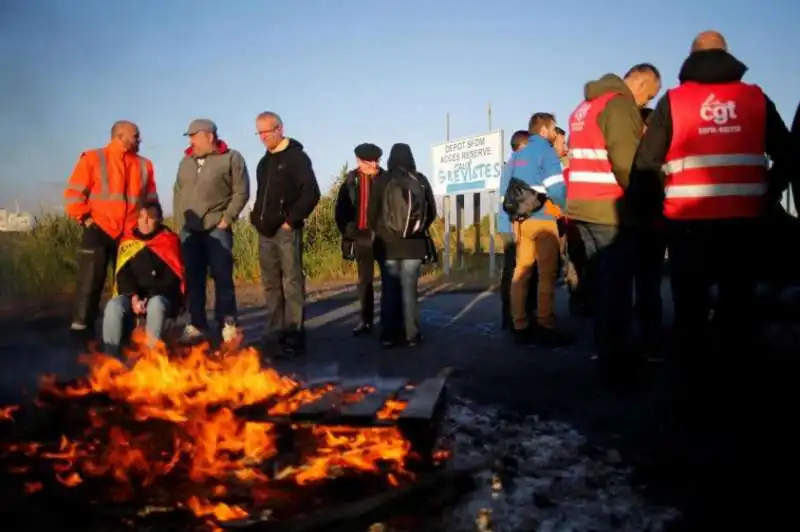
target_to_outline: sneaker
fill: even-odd
[[[228,343],[234,340],[240,332],[238,327],[233,319],[227,318],[221,332],[222,340],[224,343]]]
[[[180,339],[181,343],[192,343],[197,342],[205,338],[205,333],[193,325],[190,324],[185,326]]]
[[[362,336],[369,335],[372,330],[372,324],[367,322],[363,322],[354,328],[352,332],[354,336]]]
[[[394,347],[397,343],[395,339],[392,337],[388,335],[381,335],[380,339],[380,343],[381,347],[386,348],[390,348]]]
[[[86,331],[87,327],[86,324],[78,321],[73,321],[70,326],[70,330],[73,332],[82,332]]]
[[[407,347],[411,348],[416,347],[422,344],[424,340],[421,334],[417,334],[417,335],[410,339],[406,341],[406,347]]]

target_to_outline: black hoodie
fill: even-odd
[[[410,146],[403,143],[397,143],[392,146],[387,162],[387,170],[374,181],[372,194],[375,199],[369,202],[368,217],[370,226],[376,232],[375,245],[375,252],[377,260],[411,259],[424,260],[428,252],[428,241],[427,230],[437,216],[435,199],[428,179],[416,170],[416,164]],[[428,225],[424,232],[408,238],[401,238],[386,231],[382,223],[383,193],[388,182],[395,177],[406,172],[411,172],[423,183],[427,194],[428,212]]]
[[[273,237],[285,222],[295,229],[302,228],[305,220],[309,217],[320,200],[321,194],[311,161],[305,152],[301,143],[289,138],[286,147],[278,151],[266,153],[259,162],[256,171],[257,191],[250,220],[259,233],[266,237]]]
[[[672,140],[672,119],[668,93],[659,100],[647,124],[647,131],[638,148],[635,159],[631,193],[652,188],[648,186],[632,185],[635,180],[652,183],[656,180],[660,181],[663,190],[664,175],[661,170]],[[679,82],[695,82],[703,84],[731,83],[741,81],[747,70],[745,65],[725,50],[705,50],[691,53],[682,65],[679,75]],[[776,173],[770,172],[770,194],[774,196],[784,189],[788,181],[786,176],[793,175],[795,161],[789,132],[772,101],[766,95],[766,136],[765,140],[766,152],[778,167],[787,168],[786,172]],[[650,202],[650,194],[645,198],[631,198],[632,202]]]

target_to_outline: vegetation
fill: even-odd
[[[76,252],[80,239],[80,226],[64,216],[46,215],[37,219],[33,230],[25,233],[0,233],[0,301],[8,302],[30,297],[45,298],[66,294],[73,289],[76,270]],[[356,278],[355,264],[341,259],[340,235],[335,225],[333,212],[336,195],[347,171],[346,165],[333,187],[322,199],[307,223],[305,234],[305,270],[310,281],[326,281]],[[247,221],[243,220],[234,225],[235,276],[239,282],[256,281],[259,275],[257,233]],[[461,280],[486,279],[488,257],[484,254],[469,254],[474,248],[474,226],[462,232],[466,257],[464,268],[457,268]],[[444,220],[438,219],[432,228],[431,233],[441,255],[444,239]],[[481,223],[481,250],[488,251],[488,216]],[[427,276],[436,276],[441,274],[440,265],[425,272]],[[455,228],[451,227],[451,242],[455,249]],[[496,251],[502,253],[502,245],[498,240]]]

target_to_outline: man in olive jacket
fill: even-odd
[[[635,239],[631,231],[620,230],[631,222],[624,202],[635,155],[644,128],[639,109],[645,106],[659,93],[661,86],[660,74],[654,65],[644,63],[633,66],[622,78],[614,74],[607,74],[596,80],[585,83],[584,100],[570,117],[569,182],[567,197],[567,216],[577,232],[586,261],[580,276],[594,319],[594,336],[598,355],[614,376],[622,376],[616,369],[627,371],[631,366],[627,360],[626,336],[630,318],[633,283],[633,265],[632,256],[635,251]],[[594,116],[595,123],[588,123],[586,116]],[[609,174],[613,175],[613,181],[605,179]]]
[[[209,119],[196,119],[191,122],[185,134],[191,141],[180,164],[174,189],[173,212],[176,230],[180,236],[185,264],[188,296],[189,323],[184,330],[183,341],[193,342],[203,337],[207,331],[206,306],[206,280],[209,269],[214,282],[215,292],[215,318],[224,342],[231,341],[237,334],[237,306],[233,276],[233,239],[232,226],[249,200],[249,175],[244,158],[238,151],[230,149],[218,136],[216,124]]]

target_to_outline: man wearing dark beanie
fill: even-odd
[[[374,252],[373,248],[374,234],[367,217],[368,210],[374,179],[382,173],[380,162],[382,151],[380,147],[370,143],[364,143],[357,146],[354,151],[358,167],[348,173],[344,182],[339,189],[335,206],[335,220],[342,237],[342,250],[344,260],[356,261],[358,272],[358,295],[361,308],[361,321],[353,331],[353,335],[360,336],[371,333],[374,316]]]

